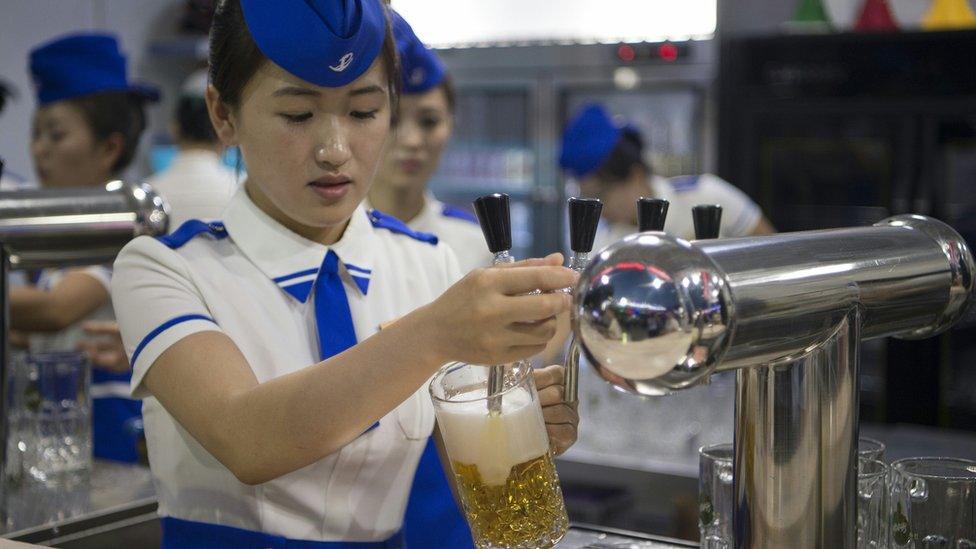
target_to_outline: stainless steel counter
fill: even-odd
[[[60,539],[66,541],[92,531],[149,514],[154,516],[156,508],[155,492],[149,469],[142,466],[103,461],[96,461],[90,478],[72,485],[50,486],[26,483],[3,492],[0,496],[4,520],[0,525],[0,536],[27,542],[39,542]]]

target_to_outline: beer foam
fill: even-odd
[[[538,404],[532,401],[531,396],[525,388],[515,388],[502,395],[501,414],[489,414],[486,400],[467,402],[455,402],[438,409],[437,419],[450,460],[476,466],[484,482],[489,485],[499,485],[504,484],[512,467],[548,453],[549,446],[544,420]],[[466,393],[465,398],[483,398],[486,392],[482,389],[480,393]]]

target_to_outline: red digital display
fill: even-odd
[[[618,47],[617,51],[617,55],[620,60],[625,62],[629,62],[633,61],[636,57],[636,53],[635,49],[631,45],[623,44]]]
[[[665,61],[672,62],[677,60],[679,55],[679,51],[677,46],[671,43],[664,43],[657,47],[657,53],[659,58]]]

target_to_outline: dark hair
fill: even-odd
[[[210,35],[210,82],[220,94],[221,101],[232,107],[238,107],[243,90],[258,69],[267,59],[257,46],[247,27],[240,4],[240,0],[222,0],[215,10]],[[395,124],[399,94],[401,89],[399,60],[392,33],[388,10],[385,9],[386,27],[384,40],[380,54],[386,68],[391,110],[391,123]]]
[[[178,99],[175,115],[175,119],[179,132],[179,138],[188,141],[202,143],[212,143],[216,141],[216,135],[209,117],[205,99],[201,97],[193,97],[183,96]]]
[[[643,157],[644,141],[638,130],[628,127],[623,130],[619,140],[606,159],[594,173],[597,178],[613,183],[624,181],[629,177],[633,167],[637,166],[643,169],[649,176],[653,172]]]
[[[145,100],[135,94],[124,91],[105,91],[66,100],[68,104],[78,109],[88,124],[96,141],[104,141],[114,134],[118,134],[122,137],[123,145],[122,151],[112,167],[113,174],[120,172],[130,164],[136,152],[141,134],[146,127]]]
[[[454,114],[456,109],[457,97],[456,88],[450,75],[445,74],[443,80],[438,86],[444,93],[448,107],[450,113]]]

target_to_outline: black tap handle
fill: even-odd
[[[506,194],[495,193],[477,198],[474,202],[474,207],[489,249],[493,253],[510,250],[512,246],[510,211],[510,197]]]
[[[573,197],[568,200],[571,248],[573,252],[589,253],[592,249],[603,205],[599,199],[591,198],[579,198]]]
[[[693,208],[693,217],[696,239],[711,239],[718,238],[721,224],[722,208],[720,205],[698,205]]]
[[[637,201],[638,215],[638,226],[640,232],[653,231],[663,231],[669,206],[668,200],[642,197]]]

